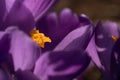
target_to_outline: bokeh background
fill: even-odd
[[[58,4],[53,8],[54,11],[59,13],[62,9],[67,7],[68,8],[72,9],[72,11],[78,14],[78,15],[83,13],[87,15],[94,23],[96,23],[100,20],[104,22],[104,21],[108,20],[115,21],[119,23],[120,23],[120,0],[59,0]],[[83,71],[82,76],[78,76],[78,79],[76,80],[100,80],[101,76],[100,72],[99,71],[96,67],[94,67],[90,68],[92,67],[88,68],[84,73]]]
[[[120,22],[120,0],[59,0],[59,2],[54,9],[54,10],[58,12],[62,10],[63,8],[68,7],[66,8],[71,8],[73,12],[77,13],[78,14],[84,13],[85,14],[89,16],[90,18],[91,19],[95,22],[99,20],[105,21],[106,20],[110,20]]]

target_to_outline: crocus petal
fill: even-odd
[[[42,32],[44,33],[52,39],[52,43],[48,44],[46,44],[46,48],[43,50],[47,51],[45,50],[50,50],[54,48],[55,48],[56,45],[70,32],[75,29],[82,26],[80,25],[82,24],[79,24],[85,22],[81,20],[79,20],[79,18],[76,14],[72,13],[72,11],[70,9],[66,8],[62,11],[61,11],[60,15],[56,16],[58,15],[56,13],[52,13],[43,18],[42,20],[38,22],[37,28]],[[88,17],[80,16],[86,18]]]
[[[15,77],[18,79],[16,80],[39,80],[32,72],[28,71],[24,71],[19,70],[15,73]]]
[[[9,78],[9,77],[1,68],[0,71],[0,80],[12,80],[10,79]]]
[[[115,74],[115,77],[119,78],[120,74],[120,37],[115,44],[113,48],[113,50],[111,58],[111,71],[114,76]],[[118,80],[119,80],[119,79],[118,78]]]
[[[8,54],[10,46],[10,43],[9,34],[5,32],[0,31],[0,63],[5,62],[7,59],[8,61],[8,57],[11,55]]]
[[[92,60],[100,70],[103,70],[104,67],[103,66],[101,63],[100,58],[99,60],[99,55],[97,53],[96,45],[95,44],[95,40],[94,36],[93,36],[88,45],[86,49],[87,53],[88,53]]]
[[[67,51],[72,51],[77,50],[84,51],[86,48],[92,36],[94,28],[92,25],[88,25],[81,27],[74,30],[67,35],[55,48],[54,51],[58,51],[62,50]]]
[[[109,33],[108,33],[106,28],[105,27],[107,26],[103,26],[101,22],[100,21],[97,25],[95,33],[95,40],[98,54],[101,61],[101,63],[104,67],[105,71],[109,72],[110,70],[110,60],[112,49],[113,46],[115,42],[114,41],[112,38],[112,34],[111,37]],[[112,26],[108,27],[111,28],[111,27]]]
[[[119,28],[117,23],[116,22],[106,21],[103,25],[106,31],[108,32],[110,36],[112,35],[118,37],[119,37],[119,29],[117,28]]]
[[[14,67],[15,69],[15,71],[19,69],[24,70],[28,69],[26,70],[28,70],[32,69],[35,63],[35,62],[39,56],[40,52],[40,48],[37,44],[32,41],[32,39],[23,32],[14,27],[11,27],[7,29],[6,30],[7,33],[8,31],[11,42],[10,49],[9,53],[12,55]]]
[[[35,18],[35,20],[36,20],[43,16],[44,15],[46,11],[48,11],[55,2],[59,0],[24,0],[23,4],[29,9]]]
[[[33,29],[35,24],[33,15],[32,14],[29,10],[30,9],[28,9],[23,5],[23,1],[25,0],[15,0],[13,5],[12,6],[12,7],[8,13],[4,21],[4,27],[3,25],[0,29],[2,29],[3,30],[7,28],[5,27],[12,26],[18,26],[19,28],[27,33],[28,33]]]
[[[80,74],[88,65],[90,61],[90,59],[87,55],[86,53],[80,53],[80,51],[69,51],[67,52],[61,51],[57,52],[47,52],[42,55],[38,60],[36,63],[35,70],[34,69],[34,74],[41,80],[71,80]]]
[[[0,41],[2,39],[4,35],[5,35],[7,34],[3,31],[0,31]]]
[[[17,0],[4,0],[6,4],[7,13],[8,12],[9,12],[13,6],[15,1]]]
[[[59,16],[60,20],[61,27],[68,29],[68,27],[71,28],[71,27],[74,28],[71,26],[76,26],[80,23],[79,22],[77,15],[72,12],[69,8],[66,8],[62,10],[60,14],[60,18]]]
[[[5,0],[1,0],[0,3],[0,28],[2,26],[3,22],[5,16],[6,10]]]

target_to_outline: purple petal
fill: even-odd
[[[99,67],[100,70],[103,70],[104,67],[103,67],[99,58],[99,54],[98,56],[96,47],[95,43],[95,40],[94,35],[88,45],[86,50],[94,63],[95,63],[97,67]]]
[[[68,27],[72,29],[70,30],[74,29],[73,26],[77,26],[79,25],[79,23],[78,16],[72,12],[69,8],[66,8],[62,10],[59,16],[60,20],[61,27],[66,28],[64,29],[68,29]],[[74,27],[76,28],[78,27]],[[62,31],[62,30],[61,29],[61,31]]]
[[[107,32],[108,32],[110,36],[113,35],[117,37],[119,37],[119,29],[117,28],[119,28],[117,23],[116,22],[106,21],[103,25],[106,31]]]
[[[17,79],[18,80],[39,80],[32,72],[28,71],[24,71],[18,70],[15,75]]]
[[[35,24],[33,15],[32,14],[29,10],[30,9],[28,9],[23,5],[23,1],[25,0],[15,0],[9,12],[6,17],[4,22],[4,26],[1,27],[2,30],[6,29],[6,27],[11,26],[18,26],[19,28],[27,33],[28,33],[33,29]],[[8,2],[10,2],[9,0]]]
[[[13,6],[15,1],[17,0],[5,0],[5,1],[7,12],[9,12]]]
[[[32,41],[32,39],[23,32],[14,27],[11,27],[9,28],[5,31],[9,33],[9,38],[10,36],[11,42],[10,51],[9,51],[13,58],[13,62],[15,70],[15,71],[19,69],[24,70],[28,70],[32,69],[35,63],[35,62],[39,56],[40,54],[40,48],[37,44]]]
[[[5,0],[1,0],[0,3],[0,27],[3,26],[3,21],[5,16],[6,10],[6,6],[5,8],[6,4],[5,6]]]
[[[82,23],[85,22],[80,20],[79,22],[79,19],[77,15],[73,13],[72,12],[70,9],[66,8],[60,13],[61,14],[57,16],[57,15],[56,13],[52,13],[43,18],[41,21],[39,21],[37,28],[42,32],[44,33],[52,39],[52,43],[48,44],[46,44],[46,49],[45,47],[44,51],[53,49],[68,33],[75,29],[79,27],[82,27],[80,26],[79,26],[82,21]]]
[[[57,1],[59,0],[24,0],[23,4],[29,9],[35,18],[35,20],[37,20],[42,17],[45,13],[46,12],[52,7],[50,6],[54,6],[52,5]]]
[[[7,66],[10,70],[11,73],[12,71],[13,73],[14,69],[12,58],[12,57],[9,53],[10,46],[10,42],[9,33],[5,32],[0,32],[0,64],[5,64],[5,66]]]
[[[5,32],[0,32],[0,63],[3,62],[5,62],[8,58],[10,55],[7,53],[9,53],[10,43],[9,34]]]
[[[6,74],[1,68],[0,70],[0,80],[10,80],[8,74],[7,76],[7,72]]]
[[[117,77],[119,77],[120,75],[120,37],[115,44],[113,48],[113,50],[111,58],[111,70],[112,74],[116,76]]]
[[[67,52],[62,51],[58,52],[49,52],[45,53],[40,57],[36,63],[35,69],[34,72],[37,77],[41,80],[71,80],[80,74],[88,65],[90,61],[90,58],[85,54],[87,53],[80,53],[80,51],[69,51]]]
[[[95,40],[98,54],[101,61],[101,63],[104,67],[106,72],[109,72],[110,70],[110,60],[112,49],[113,46],[115,42],[114,41],[112,38],[112,35],[107,32],[108,31],[105,27],[107,26],[103,26],[101,22],[100,21],[97,25],[95,33]],[[111,28],[111,27],[112,26],[108,27]]]
[[[76,50],[80,51],[78,50],[83,51],[86,49],[86,48],[92,36],[94,27],[90,25],[86,25],[86,26],[81,27],[74,30],[67,35],[55,48],[54,51],[62,51],[60,50],[68,51],[72,51]]]

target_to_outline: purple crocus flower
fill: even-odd
[[[52,43],[48,44],[46,44],[44,49],[42,49],[42,56],[40,56],[36,63],[34,73],[39,79],[44,80],[71,80],[79,75],[88,65],[90,61],[90,59],[88,55],[85,53],[87,53],[86,50],[88,44],[92,36],[94,28],[93,25],[89,19],[84,15],[80,15],[79,17],[70,10],[71,9],[66,8],[58,15],[53,12],[46,16],[41,19],[38,23],[37,29],[38,29],[44,33],[52,39]]]
[[[1,66],[0,71],[0,76],[1,80],[15,80],[15,78],[18,80],[66,80],[70,80],[74,78],[84,70],[88,65],[90,61],[90,59],[86,53],[87,53],[85,50],[92,36],[94,28],[93,25],[89,19],[84,15],[82,15],[79,17],[74,14],[68,9],[66,9],[62,11],[60,16],[59,17],[54,13],[51,14],[41,19],[37,27],[40,31],[44,33],[52,39],[52,43],[46,45],[44,49],[41,49],[27,34],[33,29],[35,24],[34,21],[35,21],[43,15],[54,1],[55,0],[49,0],[45,1],[43,0],[39,1],[37,0],[33,2],[33,0],[9,0],[7,1],[2,1],[2,8],[5,12],[3,12],[1,18],[0,18],[2,22],[0,24],[1,30],[5,30],[0,32],[0,56],[1,54],[0,61]],[[10,26],[17,26],[20,28],[14,27],[7,27]],[[10,4],[8,2],[13,5],[8,5],[6,4]],[[42,5],[40,6],[35,6],[37,5]]]
[[[118,38],[119,37],[119,33],[118,24],[115,22],[106,21],[103,25],[100,21],[98,24],[97,24],[94,36],[90,43],[92,46],[91,53],[89,50],[89,55],[90,55],[93,61],[102,73],[103,77],[102,80],[120,80],[115,77],[116,76],[117,76],[114,69],[116,68],[114,67],[118,67],[116,62],[117,62],[118,59],[116,57],[116,49],[118,49],[119,45],[118,47],[119,40],[117,41],[114,40],[114,38]],[[117,56],[119,54],[118,50],[117,52]]]
[[[8,80],[8,79],[12,80],[14,79],[10,79],[12,74],[16,74],[15,75],[19,73],[19,74],[22,73],[23,70],[30,70],[34,67],[35,61],[36,61],[38,56],[39,56],[40,50],[39,46],[34,43],[29,36],[24,33],[26,33],[28,34],[35,26],[36,21],[41,18],[56,1],[57,0],[45,0],[47,1],[41,0],[1,0],[0,3],[0,10],[1,8],[0,17],[0,49],[0,67],[1,65],[0,72],[0,80]],[[23,80],[29,79],[27,80],[34,80],[30,74],[32,74],[27,72],[27,71],[23,71],[25,72],[23,73],[29,76],[29,77],[26,76],[27,77]],[[10,26],[15,26],[19,27],[22,31],[21,31],[16,28],[12,27],[10,29]],[[20,79],[18,80],[22,80],[24,79]],[[25,32],[22,32],[23,31]],[[29,74],[26,74],[27,73]]]

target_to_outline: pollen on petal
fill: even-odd
[[[118,37],[117,37],[113,35],[112,34],[112,39],[116,42],[118,39]]]
[[[52,40],[48,37],[43,34],[45,33],[40,33],[39,30],[32,30],[30,33],[31,37],[33,40],[34,41],[39,45],[40,45],[40,47],[44,48],[45,43],[48,42],[50,43],[51,41]]]

